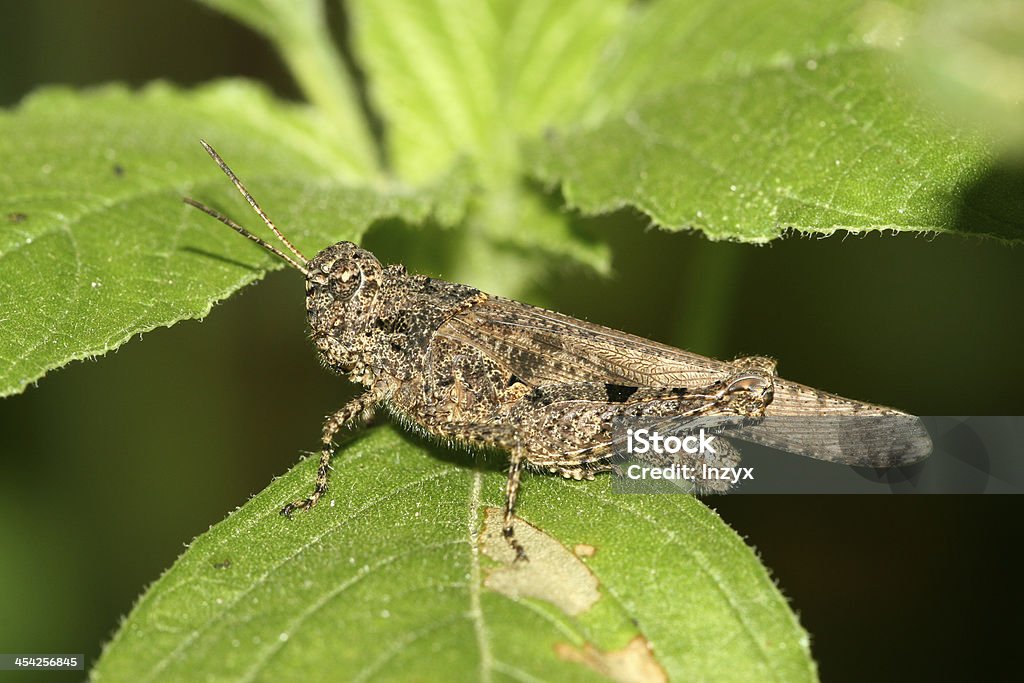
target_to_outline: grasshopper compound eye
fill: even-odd
[[[308,297],[315,297],[322,293],[329,293],[332,302],[344,303],[375,288],[380,279],[383,268],[378,260],[369,252],[360,248],[351,242],[339,242],[323,250],[307,264],[307,275],[306,288]]]
[[[735,378],[729,383],[725,390],[726,394],[745,392],[755,395],[763,395],[771,390],[771,381],[762,375],[756,375],[752,374]]]

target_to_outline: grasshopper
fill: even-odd
[[[328,417],[323,425],[319,466],[311,495],[283,507],[282,515],[312,508],[326,492],[336,433],[383,408],[407,426],[446,443],[507,451],[509,465],[505,496],[503,534],[520,561],[527,555],[515,536],[514,513],[523,465],[578,481],[615,468],[613,457],[620,440],[614,425],[623,419],[679,419],[732,416],[751,422],[778,415],[820,416],[827,431],[829,416],[907,416],[893,409],[851,400],[779,378],[773,359],[755,356],[723,362],[502,297],[493,296],[466,285],[408,273],[402,265],[384,265],[371,253],[345,240],[327,247],[309,260],[279,230],[216,151],[203,140],[201,144],[291,256],[215,210],[189,198],[183,199],[283,260],[306,277],[306,309],[313,343],[326,367],[365,387],[365,391]],[[812,430],[787,434],[770,431],[753,438],[798,453],[850,464],[881,466],[901,465],[927,457],[931,446],[926,432],[918,425],[896,439],[863,439],[872,449],[854,454],[840,442],[865,436],[852,431],[826,439]],[[723,461],[739,461],[731,452]]]

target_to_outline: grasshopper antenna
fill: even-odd
[[[308,274],[307,266],[308,260],[279,230],[247,190],[243,184],[215,150],[204,140],[199,140],[207,152],[229,178],[238,190],[264,222],[278,238],[300,261],[297,261],[270,244],[250,232],[225,215],[193,199],[185,197],[183,201],[211,216],[285,261],[304,274]]]

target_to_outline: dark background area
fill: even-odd
[[[302,284],[294,273],[279,272],[214,309],[206,320],[154,331],[106,356],[54,372],[24,394],[0,403],[0,652],[84,652],[91,663],[139,594],[200,534],[316,446],[322,417],[353,393],[348,383],[322,370],[305,336]],[[852,397],[895,406],[920,415],[1024,415],[1020,323],[1024,275],[1020,251],[994,242],[951,237],[879,236],[814,239],[791,237],[764,247],[707,242],[702,236],[649,231],[645,217],[624,212],[580,223],[580,228],[613,244],[615,276],[608,280],[563,267],[533,285],[531,302],[717,357],[754,353],[778,357],[782,376]],[[708,501],[760,554],[811,634],[823,680],[984,679],[1012,672],[1020,629],[1019,559],[1021,499],[1007,496],[735,496]],[[268,82],[283,96],[297,96],[281,63],[260,38],[203,6],[188,2],[0,1],[0,105],[11,106],[41,83],[87,86],[115,80],[139,85],[158,77],[192,85],[221,76],[248,76]],[[374,230],[364,242],[385,261],[415,260],[416,246],[441,237],[391,223]],[[1024,186],[1012,165],[996,178],[1010,213],[1021,215]]]

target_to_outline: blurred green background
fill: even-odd
[[[90,663],[144,587],[170,565],[188,543],[316,446],[322,417],[352,394],[351,386],[321,369],[305,337],[302,284],[294,273],[279,272],[216,308],[207,319],[149,333],[102,358],[56,371],[24,394],[0,401],[0,652],[85,652]],[[783,376],[852,397],[893,405],[920,415],[1024,415],[1024,364],[1021,359],[1022,252],[996,243],[945,237],[788,238],[764,247],[709,242],[698,235],[661,233],[634,211],[601,218],[578,221],[578,228],[612,243],[615,276],[608,280],[566,267],[532,283],[530,302],[724,359],[750,353],[777,356]],[[760,552],[813,637],[812,647],[824,680],[974,678],[1006,671],[1018,631],[1004,626],[1021,608],[1017,556],[1023,507],[1018,497],[732,497],[708,501]],[[179,1],[0,0],[4,45],[0,54],[0,105],[11,106],[41,83],[85,86],[116,80],[138,85],[159,77],[188,85],[234,74],[259,78],[288,98],[297,94],[280,62],[260,38],[203,6]],[[374,228],[365,243],[384,259],[444,277],[445,264],[423,262],[424,247],[446,237],[414,227],[390,224]],[[971,191],[1005,194],[1007,215],[1024,216],[1024,167],[1010,160]],[[345,18],[333,8],[340,35]]]

